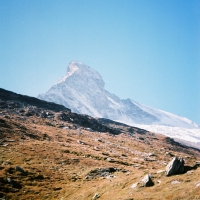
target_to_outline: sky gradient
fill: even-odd
[[[200,124],[200,7],[200,1],[196,0],[108,0],[30,0],[0,0],[0,87],[15,92],[35,97],[39,94],[44,93],[64,75],[69,62],[73,60],[83,62],[99,72],[105,81],[105,88],[110,92],[115,94],[121,98],[130,98],[140,103],[186,117]]]

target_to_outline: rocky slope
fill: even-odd
[[[104,200],[111,199],[127,200],[136,199],[200,199],[200,161],[200,151],[180,144],[170,138],[152,133],[144,130],[107,119],[98,119],[85,115],[74,113],[62,106],[50,103],[33,98],[17,94],[4,90],[0,90],[0,150],[1,154],[0,161],[0,198],[5,199],[41,199],[83,200],[100,199]]]

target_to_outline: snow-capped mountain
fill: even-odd
[[[186,118],[182,117],[160,110],[146,106],[140,104],[130,99],[121,99],[115,95],[110,93],[103,88],[105,84],[102,78],[98,72],[86,65],[80,62],[72,61],[68,66],[66,75],[53,86],[44,94],[39,95],[38,98],[44,100],[61,104],[69,108],[74,112],[90,115],[94,117],[99,117],[106,118],[125,123],[131,125],[135,124],[152,125],[163,125],[172,127],[195,128],[199,128],[199,126],[190,120]]]

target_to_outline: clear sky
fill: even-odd
[[[0,87],[15,92],[35,97],[39,94],[45,92],[65,74],[69,62],[73,60],[83,62],[99,72],[105,81],[105,87],[108,91],[117,95],[121,98],[130,98],[140,103],[186,117],[200,124],[200,0],[194,0],[0,0]]]

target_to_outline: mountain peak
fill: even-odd
[[[100,81],[102,86],[102,83],[104,88],[104,83],[102,79],[102,78],[98,72],[81,62],[75,61],[71,61],[68,66],[66,71],[66,75],[60,79],[57,83],[58,84],[59,84],[66,81],[69,77],[75,76],[79,76],[81,78],[88,78],[86,79],[90,78],[90,79],[92,78],[98,80],[99,83]]]

